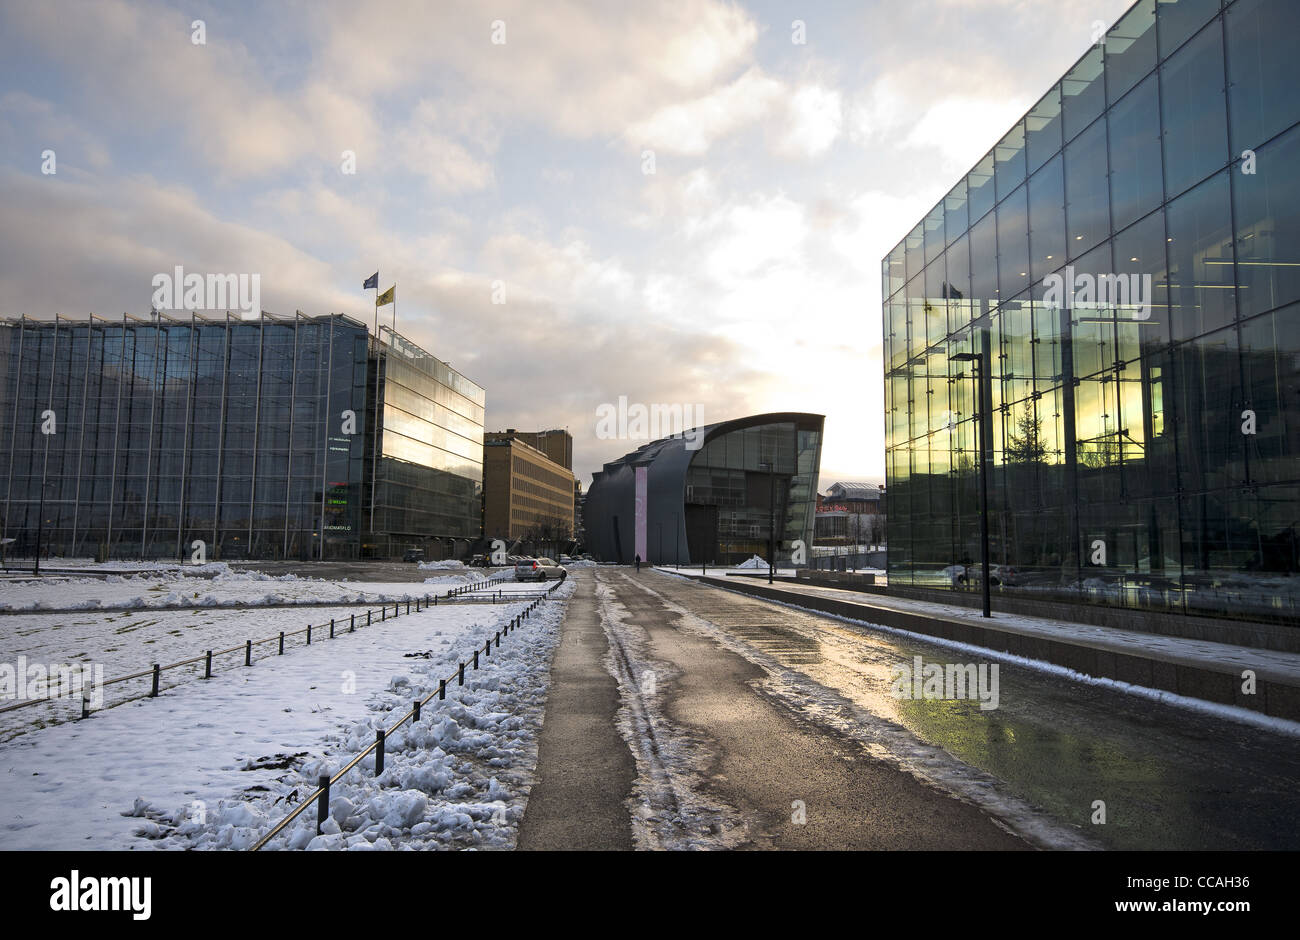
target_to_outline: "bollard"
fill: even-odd
[[[156,663],[153,665],[152,688],[150,693],[150,697],[156,697],[159,693],[160,665]]]
[[[417,698],[413,705],[413,724],[420,720],[421,708],[421,701]]]
[[[475,670],[479,669],[479,651],[476,649],[474,653],[473,662],[473,667]]]
[[[355,631],[355,613],[350,616],[350,622],[349,631],[350,633]]]
[[[459,666],[458,685],[464,686],[465,667],[465,663],[461,662]]]
[[[330,639],[335,639],[335,622],[334,618],[331,618],[330,623]]]
[[[435,593],[433,600],[434,606],[437,606],[438,602],[438,597]]]
[[[383,773],[384,765],[385,731],[381,728],[376,730],[376,742],[375,777]]]
[[[312,625],[309,623],[306,630],[306,645],[311,645],[312,635]]]
[[[371,625],[372,619],[372,611],[367,610],[366,615],[367,613],[367,619],[366,624],[367,626]]]
[[[496,646],[499,650],[500,645],[501,635],[500,631],[498,631],[495,636]]]
[[[89,718],[89,711],[90,693],[88,689],[84,689],[83,692],[81,717],[83,720]]]
[[[439,700],[445,700],[446,696],[446,678],[440,680],[439,693]]]
[[[279,635],[279,655],[284,655],[284,646],[285,634],[282,630]]]
[[[251,655],[252,641],[247,639],[245,653],[246,651],[245,662],[245,666],[251,666]]]
[[[485,644],[484,652],[485,656],[490,657],[492,648],[492,641],[490,637]]]
[[[381,622],[386,621],[386,605],[381,606]]]
[[[206,652],[205,663],[205,672],[204,679],[211,679],[212,651],[210,650]]]
[[[319,788],[321,792],[319,798],[317,818],[317,835],[322,834],[322,826],[328,817],[329,809],[329,801],[330,779],[328,775],[323,774],[319,778]]]
[[[406,602],[406,612],[408,615],[411,613],[410,604],[411,603],[409,599]]]

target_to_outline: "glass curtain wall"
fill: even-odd
[[[38,321],[24,318],[0,323],[0,413],[7,415],[7,433],[0,437],[0,527],[13,555],[33,555],[39,538],[43,556],[189,559],[194,541],[202,540],[208,559],[357,557],[360,545],[366,362],[366,327],[344,317],[265,318],[257,321],[149,318]]]
[[[1129,607],[1298,622],[1300,599],[1300,167],[1300,59],[1292,48],[1300,27],[1300,5],[1288,0],[1139,0],[883,260],[886,462],[890,507],[888,566],[890,583],[967,590],[960,575],[980,558],[976,414],[986,419],[991,551],[999,592]],[[974,363],[951,357],[976,352],[986,366],[983,390],[977,392]]]

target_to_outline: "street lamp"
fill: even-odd
[[[980,489],[980,524],[982,579],[982,615],[986,618],[991,618],[989,547],[987,495],[986,449],[984,428],[985,420],[984,414],[983,381],[985,370],[983,352],[956,353],[948,358],[952,361],[973,362],[975,366],[976,394],[977,441]]]
[[[774,485],[774,462],[761,462],[760,467],[769,470],[769,573],[768,584],[774,584],[775,545],[775,508]]]

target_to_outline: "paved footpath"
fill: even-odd
[[[623,569],[580,570],[580,587],[569,603],[539,745],[538,779],[519,830],[520,849],[598,849],[726,845],[746,849],[1023,849],[1029,846],[975,806],[926,785],[833,730],[804,721],[756,688],[764,670],[710,638],[682,627],[680,615]],[[613,640],[615,669],[622,672],[622,705],[642,722],[631,748],[615,727],[620,703],[619,686],[601,664]],[[658,679],[650,690],[634,679],[649,662]],[[683,752],[689,753],[689,774],[682,769]]]
[[[633,848],[631,822],[626,802],[635,773],[634,758],[613,724],[619,704],[618,686],[601,661],[609,647],[595,607],[593,576],[589,570],[577,569],[577,589],[569,601],[561,637],[553,662],[550,688],[538,749],[537,782],[531,791],[516,845],[521,850],[575,849],[612,850]]]

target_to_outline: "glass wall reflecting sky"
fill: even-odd
[[[1300,5],[1288,0],[1139,0],[916,226],[882,262],[890,583],[952,587],[962,566],[980,560],[975,413],[987,414],[992,562],[1003,567],[1000,590],[1121,605],[1296,621],[1300,598],[1300,241],[1300,59],[1292,49],[1300,28]],[[973,364],[950,359],[955,352],[978,352],[987,366],[984,409],[977,404]]]

